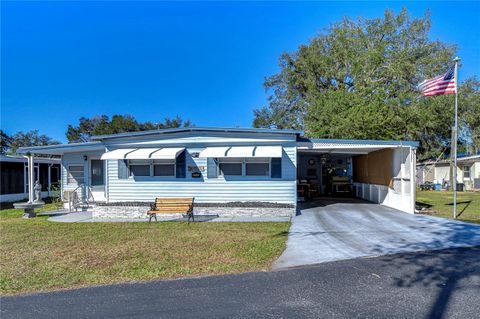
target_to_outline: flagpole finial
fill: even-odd
[[[461,60],[458,56],[454,58],[453,61],[454,62],[459,62]]]

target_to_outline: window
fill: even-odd
[[[150,176],[150,161],[148,160],[130,160],[129,162],[129,166],[130,176]]]
[[[227,176],[242,176],[242,172],[243,160],[240,158],[221,158],[219,163],[219,167],[220,175]]]
[[[470,179],[470,176],[471,166],[464,166],[463,169],[463,178],[466,179]]]
[[[84,182],[84,166],[82,165],[72,165],[68,167],[67,184],[83,184]]]
[[[169,160],[154,160],[153,163],[153,175],[156,176],[169,176],[174,177],[175,175],[175,161]]]
[[[175,160],[129,160],[128,164],[129,168],[130,176],[145,177],[175,177]]]
[[[245,163],[246,167],[246,176],[270,176],[270,160],[267,158],[247,158]]]
[[[269,177],[271,176],[270,163],[270,158],[220,158],[219,161],[218,168],[220,175],[227,176],[260,176]]]

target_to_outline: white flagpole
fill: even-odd
[[[457,151],[458,129],[458,63],[461,59],[457,57],[454,59],[455,65],[454,75],[455,83],[455,108],[454,131],[454,142],[453,140],[454,145],[452,146],[454,163],[453,174],[453,218],[456,219],[457,215],[457,157]]]

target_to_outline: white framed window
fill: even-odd
[[[245,161],[245,175],[248,176],[270,176],[270,158],[246,158]]]
[[[151,176],[151,171],[150,173],[151,168],[151,164],[149,160],[129,160],[129,172],[130,176],[138,176],[136,177],[145,176]]]
[[[175,160],[153,160],[153,176],[174,177],[175,177],[175,170],[176,172],[175,164]]]
[[[466,179],[470,179],[471,173],[471,166],[463,166],[463,178]]]
[[[67,184],[80,184],[84,183],[84,165],[69,165],[68,167],[67,180]]]
[[[220,158],[219,161],[218,167],[219,171],[219,175],[224,176],[242,176],[243,174],[243,162],[244,162],[242,158]]]

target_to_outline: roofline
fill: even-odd
[[[447,159],[444,159],[436,161],[432,160],[428,160],[417,163],[417,165],[421,164],[425,165],[432,164],[446,164],[451,162],[451,159],[449,158],[445,158]],[[476,159],[480,159],[480,154],[478,155],[473,155],[461,157],[457,157],[457,161],[468,161],[472,160],[475,161]]]
[[[149,135],[162,134],[174,133],[181,132],[196,132],[200,131],[211,132],[223,132],[246,133],[257,133],[284,134],[288,134],[303,135],[304,132],[300,130],[280,129],[256,128],[216,127],[187,127],[185,128],[173,128],[153,130],[141,131],[130,132],[114,134],[92,136],[90,140],[100,140],[118,138],[141,136]]]
[[[420,146],[418,141],[412,141],[408,140],[404,141],[400,140],[368,140],[346,139],[331,139],[321,138],[323,139],[304,138],[303,140],[304,142],[321,143],[335,143],[358,144],[366,144],[383,146],[385,145],[408,146],[416,148]]]
[[[0,155],[0,162],[27,162],[27,158],[23,156],[5,155]],[[36,162],[55,163],[61,163],[61,159],[59,158],[52,158],[38,157],[34,157],[34,161]]]
[[[80,148],[85,147],[87,148],[93,146],[101,146],[104,144],[98,141],[93,141],[95,142],[72,143],[68,144],[58,144],[42,146],[22,147],[18,148],[16,152],[18,154],[23,154],[41,152],[52,150],[58,150],[60,151],[66,149],[78,147]]]

